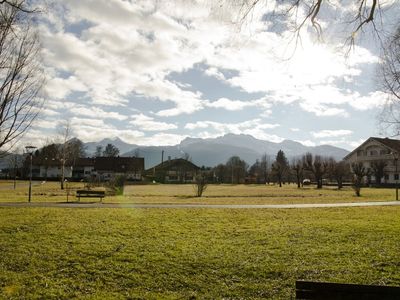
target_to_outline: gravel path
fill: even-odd
[[[400,201],[387,201],[385,202],[362,202],[340,203],[326,203],[304,204],[263,204],[259,205],[233,204],[165,204],[145,204],[123,203],[107,203],[93,202],[89,203],[87,202],[83,203],[73,202],[33,202],[29,203],[25,202],[6,202],[0,203],[0,207],[45,207],[68,208],[207,208],[230,209],[280,209],[303,208],[324,208],[347,207],[356,207],[379,206],[400,206]]]

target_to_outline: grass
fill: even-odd
[[[339,191],[334,187],[325,187],[319,190],[312,186],[299,189],[294,185],[285,185],[281,188],[274,185],[209,185],[201,198],[194,197],[194,188],[192,184],[180,185],[173,185],[151,184],[149,185],[129,185],[125,187],[123,195],[113,196],[106,196],[103,202],[116,203],[153,203],[172,204],[181,203],[228,204],[279,204],[302,203],[325,203],[371,201],[385,201],[394,200],[395,193],[394,189],[386,189],[364,188],[361,191],[362,197],[355,197],[354,192],[350,187],[346,187]],[[67,190],[69,193],[68,201],[75,201],[75,191],[84,187],[84,183],[68,183],[68,189],[61,190],[59,183],[55,182],[45,182],[47,183],[34,185],[32,189],[32,201],[37,202],[65,202],[67,199]],[[8,187],[5,185],[0,185],[0,202],[23,202],[27,201],[28,195],[28,182],[18,182],[17,189],[13,191],[11,181]],[[86,198],[86,200],[82,199],[82,201],[97,201],[96,199]]]
[[[294,283],[296,279],[388,285],[400,285],[399,257],[400,233],[400,207],[367,207],[363,208],[263,210],[194,209],[75,209],[39,208],[0,208],[0,298],[11,299],[69,299],[74,298],[99,299],[289,299],[294,296]]]

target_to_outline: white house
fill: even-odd
[[[381,163],[385,164],[383,177],[381,179],[382,183],[390,184],[397,183],[399,180],[400,164],[399,166],[400,152],[400,140],[385,138],[371,137],[363,143],[346,156],[345,155],[344,160],[351,164],[359,162],[363,163],[363,166],[370,170],[372,173],[374,164]],[[371,182],[373,183],[378,182],[374,175],[371,175]]]

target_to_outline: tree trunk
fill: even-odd
[[[321,189],[322,187],[322,179],[318,178],[317,181],[317,189]]]

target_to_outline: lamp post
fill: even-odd
[[[29,183],[29,187],[28,202],[31,202],[31,198],[32,180],[32,158],[34,149],[36,149],[36,147],[34,146],[26,146],[25,148],[30,157],[30,170]]]

